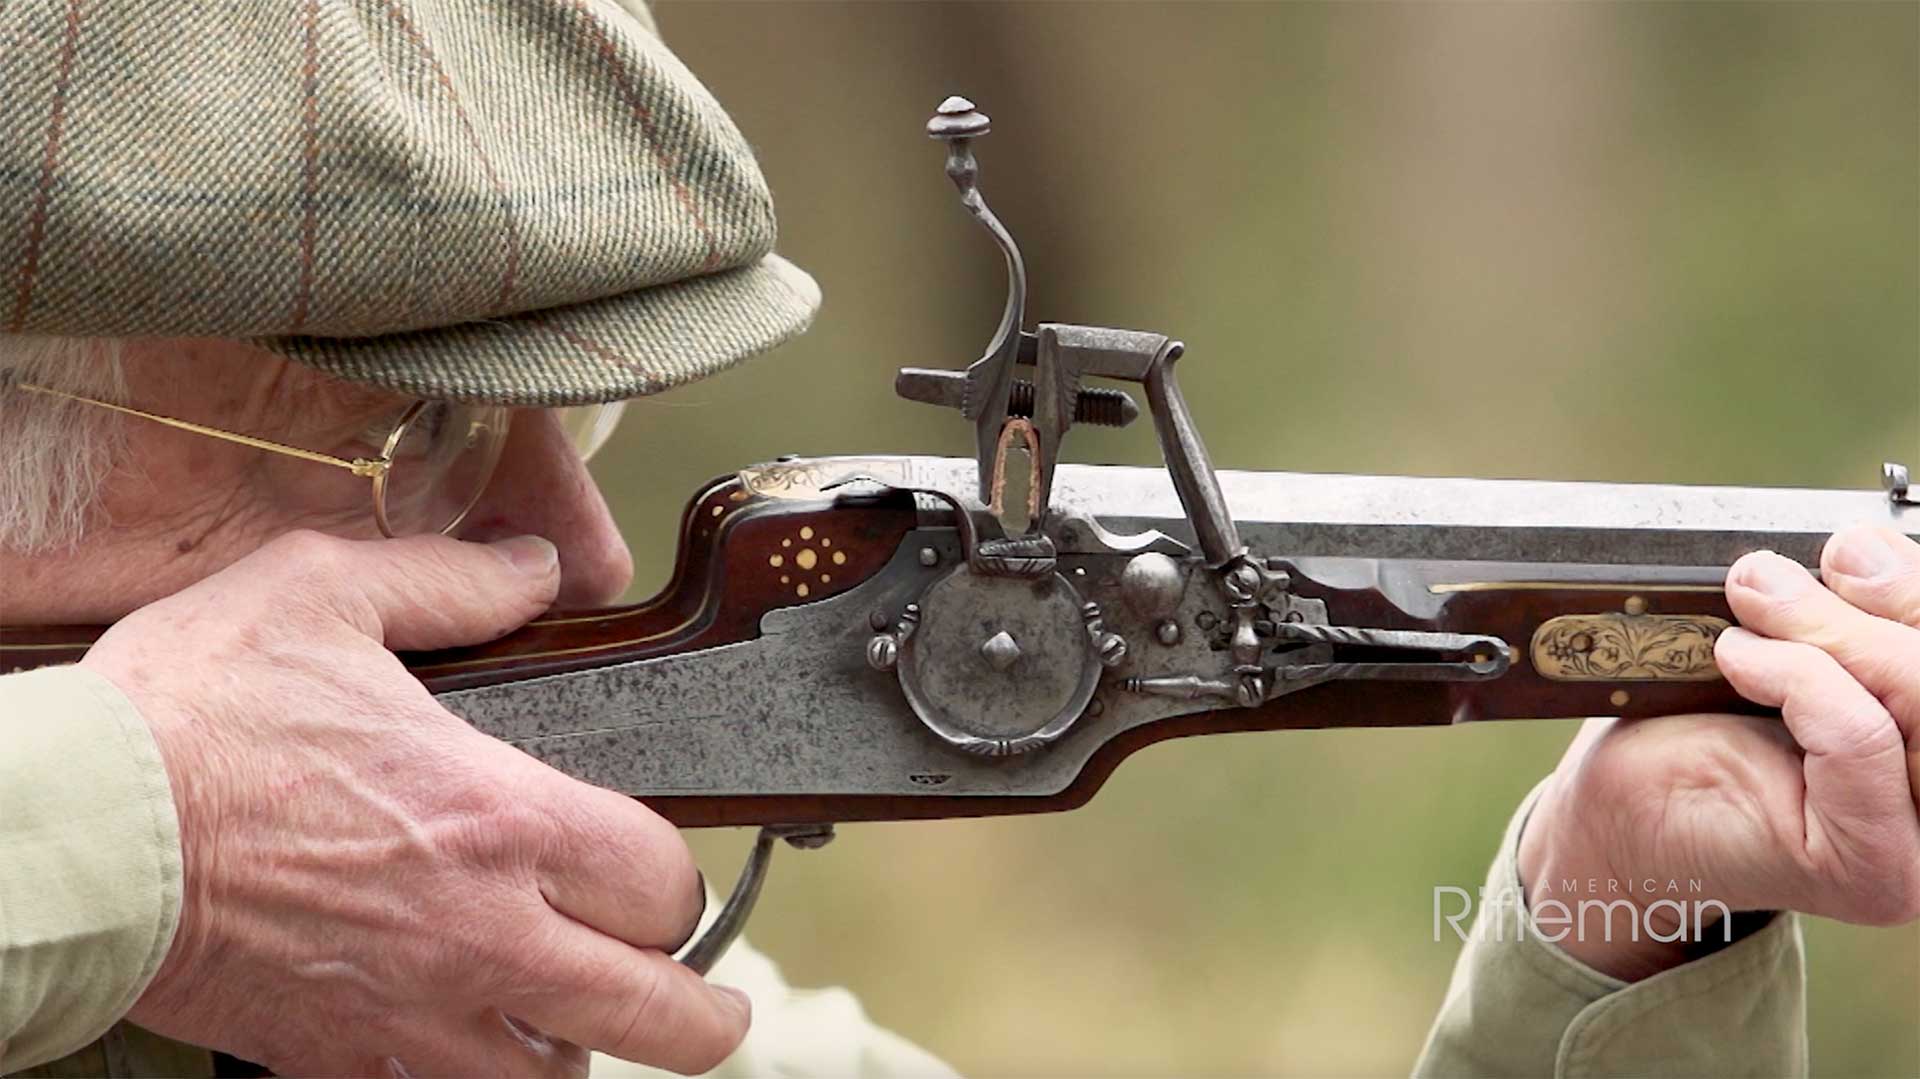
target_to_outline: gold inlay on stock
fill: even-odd
[[[1609,612],[1562,615],[1543,622],[1533,634],[1529,650],[1530,662],[1542,677],[1558,681],[1706,681],[1720,677],[1712,657],[1715,640],[1730,625],[1726,620],[1706,615],[1662,615]]]

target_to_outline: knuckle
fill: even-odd
[[[447,587],[457,587],[473,580],[476,565],[463,557],[467,546],[440,535],[406,537],[393,543],[393,547],[407,559],[409,576],[418,578],[423,577],[435,584]]]
[[[1790,696],[1794,693],[1818,695],[1824,691],[1829,691],[1837,679],[1846,677],[1844,670],[1835,658],[1817,645],[1801,641],[1781,641],[1775,664],[1784,675]]]
[[[276,537],[260,548],[259,557],[279,565],[289,566],[298,569],[331,567],[342,555],[346,541],[310,529],[298,529]]]
[[[1827,649],[1840,666],[1859,677],[1865,683],[1876,685],[1895,685],[1906,678],[1911,678],[1916,664],[1920,664],[1920,650],[1907,650],[1887,635],[1876,633],[1861,633],[1839,637]]]
[[[690,848],[682,834],[668,822],[633,801],[617,795],[607,797],[609,812],[594,815],[585,839],[639,867],[653,894],[635,898],[672,910],[691,904],[697,909],[703,885],[699,869]],[[597,798],[604,792],[592,790],[591,795]]]
[[[682,835],[665,821],[644,810],[632,815],[635,823],[630,826],[630,845],[639,854],[647,859],[648,865],[669,895],[678,895],[692,891],[700,875],[690,848]]]
[[[462,793],[450,807],[450,834],[453,848],[468,862],[498,869],[534,864],[544,843],[546,830],[543,815],[522,800],[496,787],[477,785]]]
[[[464,902],[469,912],[451,928],[452,945],[441,954],[445,984],[456,984],[469,989],[472,996],[483,999],[498,999],[552,985],[560,951],[551,934],[541,931],[536,901],[517,894],[495,896],[476,902]]]
[[[1834,750],[1855,758],[1871,758],[1889,754],[1904,754],[1904,741],[1890,714],[1878,701],[1864,694],[1851,694],[1846,702],[1834,702],[1830,698],[1800,699],[1789,698],[1789,707],[1802,708],[1813,714],[1824,712],[1828,719],[1827,725],[1835,741]]]
[[[705,988],[695,989],[693,979],[676,977],[666,966],[648,965],[622,981],[623,996],[612,1003],[604,1028],[611,1038],[611,1047],[618,1055],[647,1062],[685,1074],[702,1074],[720,1065],[732,1053],[739,1039],[730,1030],[706,1020],[705,1010],[690,998],[694,992],[706,992]]]
[[[427,827],[431,845],[453,874],[470,878],[530,867],[537,859],[549,831],[548,823],[513,770],[493,766],[485,757],[462,751],[473,732],[450,729],[444,742],[433,747],[442,756]],[[440,712],[451,723],[461,722]]]
[[[649,966],[636,971],[632,984],[626,987],[631,996],[612,1005],[617,1010],[611,1028],[619,1031],[616,1040],[619,1045],[625,1047],[637,1046],[647,1034],[660,1029],[668,1017],[664,1013],[669,1010],[669,1003],[665,998],[669,990],[657,969]]]
[[[345,623],[360,634],[378,637],[382,618],[362,586],[353,563],[353,541],[301,529],[276,538],[262,549],[275,584],[268,599],[283,622],[299,625]]]

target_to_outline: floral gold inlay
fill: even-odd
[[[1606,612],[1558,616],[1543,623],[1533,634],[1530,650],[1531,665],[1545,678],[1558,681],[1706,681],[1721,677],[1713,661],[1714,641],[1730,625],[1726,620],[1707,615],[1667,615]]]

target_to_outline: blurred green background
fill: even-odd
[[[962,212],[920,125],[947,93],[969,94],[997,124],[980,148],[984,190],[1023,246],[1032,277],[1029,317],[1159,329],[1189,342],[1182,380],[1221,468],[1872,487],[1880,460],[1920,457],[1920,5],[1893,4],[1437,5],[748,4],[660,2],[662,33],[732,113],[759,153],[782,213],[782,250],[820,278],[826,308],[807,337],[741,370],[634,408],[597,469],[639,557],[638,596],[665,581],[680,503],[706,478],[785,452],[969,452],[961,422],[890,394],[896,365],[959,366],[977,356],[996,322],[1005,284],[995,251]],[[798,983],[850,986],[877,1018],[975,1075],[1403,1075],[1440,999],[1458,946],[1431,941],[1432,888],[1477,885],[1511,807],[1555,762],[1571,728],[1541,726],[1248,735],[1165,744],[1127,762],[1089,809],[1052,818],[848,827],[826,852],[781,856],[752,933]],[[1920,1074],[1920,933],[1809,923],[1814,1067],[1829,1076]],[[1067,450],[1077,460],[1152,463],[1150,435],[1077,430]],[[695,841],[712,877],[729,880],[748,836],[708,832]]]

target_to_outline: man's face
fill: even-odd
[[[368,480],[347,471],[136,420],[125,422],[126,445],[104,487],[96,524],[74,549],[27,557],[0,550],[0,607],[8,623],[107,622],[214,572],[276,536],[304,528],[352,538],[378,538]],[[128,391],[124,403],[143,410],[344,457],[372,457],[410,398],[334,380],[243,343],[213,340],[131,341],[125,349]],[[505,449],[491,483],[455,535],[480,542],[528,532],[546,537],[559,548],[562,576],[559,603],[573,607],[611,602],[627,588],[632,574],[631,556],[583,462],[551,412],[516,410]]]

